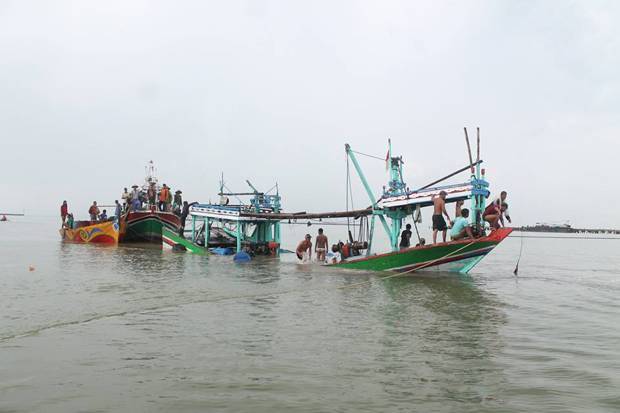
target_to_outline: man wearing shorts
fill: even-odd
[[[445,207],[445,199],[447,195],[446,191],[441,191],[438,196],[433,199],[434,210],[432,218],[433,226],[433,244],[437,243],[437,235],[438,231],[442,231],[443,242],[446,243],[447,231],[447,226],[446,222],[443,217],[444,214],[450,223],[451,222],[448,214]]]

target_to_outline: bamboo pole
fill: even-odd
[[[475,166],[482,162],[483,161],[478,161],[462,168],[442,178],[432,182],[416,190],[415,192],[423,190],[454,176],[471,168],[473,170],[474,166]]]
[[[468,153],[470,165],[472,165],[471,168],[471,172],[473,175],[474,171],[473,162],[470,144],[468,136],[467,128],[465,127],[464,126],[464,130],[466,141]]]
[[[480,129],[481,128],[477,127],[477,161],[481,160],[480,159]]]

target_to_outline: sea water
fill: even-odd
[[[311,412],[620,412],[620,240],[540,239],[509,237],[468,276],[438,273],[380,280],[383,274],[347,271],[296,263],[292,253],[277,259],[258,259],[248,264],[234,264],[231,257],[208,257],[135,246],[106,247],[60,243],[55,219],[27,217],[0,224],[0,412],[136,411],[151,412],[269,412],[280,411]],[[523,252],[517,277],[512,273],[523,241]]]

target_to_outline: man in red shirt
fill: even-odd
[[[60,208],[60,213],[63,225],[65,224],[67,216],[68,216],[68,205],[66,200],[64,200]]]

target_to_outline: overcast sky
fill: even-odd
[[[63,198],[82,219],[92,199],[107,204],[119,197],[123,187],[142,182],[146,162],[155,160],[162,181],[184,192],[187,200],[215,200],[221,171],[231,189],[246,190],[246,177],[263,190],[278,182],[286,211],[339,210],[345,207],[345,142],[366,153],[385,156],[388,137],[405,160],[405,178],[410,188],[419,186],[468,164],[462,127],[482,127],[482,155],[494,193],[507,189],[515,224],[570,221],[575,226],[620,227],[618,180],[620,85],[620,3],[612,1],[246,1],[0,1],[0,210],[55,215]],[[378,194],[387,177],[382,161],[362,159],[362,166]],[[365,206],[367,201],[357,181],[354,189],[357,206]]]

